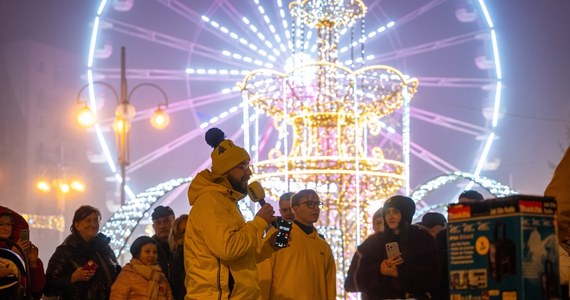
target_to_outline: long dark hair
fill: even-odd
[[[412,225],[407,222],[403,217],[401,219],[398,225],[399,232],[400,233],[396,235],[392,229],[389,226],[385,225],[384,234],[386,238],[386,242],[392,242],[398,240],[399,248],[403,256],[407,253],[407,249],[409,233],[410,228]],[[388,224],[386,222],[385,215],[383,216],[384,224]]]

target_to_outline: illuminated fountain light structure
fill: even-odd
[[[318,61],[306,64],[299,54],[292,58],[302,62],[293,64],[291,71],[284,73],[268,69],[255,70],[248,74],[240,85],[245,102],[254,107],[251,117],[249,109],[244,109],[244,120],[259,119],[260,112],[272,118],[280,136],[279,142],[269,151],[267,160],[259,160],[257,151],[260,147],[259,126],[254,126],[253,135],[247,128],[244,132],[245,146],[254,150],[254,174],[251,180],[259,180],[274,200],[283,192],[311,188],[316,189],[324,203],[319,224],[324,227],[328,241],[332,244],[337,262],[339,295],[344,293],[342,287],[348,264],[357,246],[368,233],[368,207],[371,200],[379,201],[397,192],[407,185],[407,161],[406,148],[409,144],[409,108],[407,104],[416,90],[418,83],[417,79],[408,79],[396,69],[380,65],[364,67],[357,70],[337,64],[337,49],[340,28],[352,26],[357,19],[364,17],[366,6],[360,1],[307,1],[290,5],[291,13],[297,22],[297,28],[302,24],[317,29],[318,39],[317,43]],[[378,139],[383,119],[398,110],[402,110],[401,128],[404,141],[398,152],[386,151],[373,140]]]

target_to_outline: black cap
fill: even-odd
[[[402,216],[402,219],[409,224],[411,224],[413,216],[415,212],[416,207],[415,206],[415,202],[411,198],[404,196],[400,195],[396,195],[391,197],[385,201],[383,206],[382,211],[383,216],[386,216],[386,211],[387,213],[388,208],[394,208],[399,210]]]
[[[145,236],[140,236],[133,242],[130,248],[130,252],[133,258],[139,258],[141,249],[144,245],[148,244],[152,244],[151,243],[156,245],[156,243],[151,237]]]
[[[484,198],[482,194],[474,190],[465,190],[459,195],[458,200],[459,200],[462,198],[466,198],[475,202],[479,202],[484,201]]]
[[[154,221],[160,218],[167,217],[171,215],[174,216],[174,212],[173,211],[170,207],[160,205],[156,207],[155,208],[151,216],[153,221]]]
[[[417,224],[427,228],[432,228],[437,225],[445,226],[447,222],[447,221],[444,215],[440,213],[434,212],[427,212],[422,218],[421,222],[418,222]]]

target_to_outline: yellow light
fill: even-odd
[[[96,119],[95,115],[86,103],[85,102],[82,108],[81,108],[77,114],[76,119],[77,123],[81,126],[86,128],[91,126],[95,123]]]
[[[42,179],[43,180],[39,180],[36,184],[36,188],[41,191],[44,192],[49,192],[51,190],[51,186],[47,181]]]
[[[69,184],[65,182],[61,182],[59,185],[59,188],[62,193],[66,194],[70,192],[70,188]]]
[[[151,124],[157,129],[163,129],[168,126],[170,119],[167,113],[159,106],[154,112],[151,118]]]
[[[72,189],[79,192],[83,192],[85,189],[85,184],[78,180],[73,180],[70,186],[71,188]]]
[[[136,114],[136,110],[134,106],[131,104],[127,102],[128,103],[122,103],[116,107],[115,114],[118,119],[123,119],[132,120]]]
[[[130,127],[130,122],[127,120],[121,118],[117,118],[114,123],[113,128],[113,130],[117,133],[125,133],[129,131]]]

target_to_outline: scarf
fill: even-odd
[[[136,273],[140,275],[148,281],[148,285],[147,292],[148,299],[158,299],[160,294],[165,295],[166,293],[165,288],[161,287],[161,283],[165,283],[166,279],[159,265],[153,265],[151,266],[143,264],[140,260],[134,258],[130,260],[130,265],[132,266]]]

